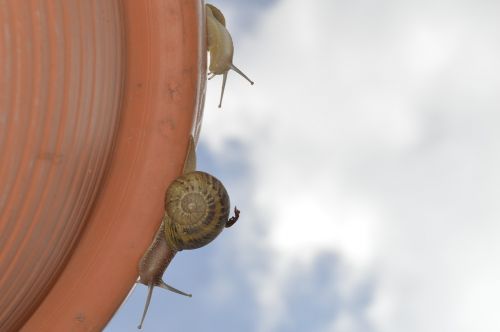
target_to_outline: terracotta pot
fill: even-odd
[[[205,89],[206,61],[203,0],[99,0],[89,1],[67,0],[36,1],[0,0],[0,331],[97,331],[102,329],[120,305],[137,277],[137,263],[153,237],[161,219],[164,192],[171,180],[180,174],[190,133],[199,130]]]

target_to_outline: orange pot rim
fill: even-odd
[[[87,331],[102,330],[125,298],[137,278],[137,264],[151,242],[163,214],[163,195],[170,182],[181,173],[191,133],[197,138],[201,122],[205,90],[206,58],[203,1],[165,0],[135,1],[125,0],[120,3],[124,43],[125,71],[120,119],[117,128],[113,152],[109,159],[106,174],[91,209],[85,226],[65,267],[47,296],[23,327],[22,331]]]

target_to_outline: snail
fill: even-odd
[[[224,16],[220,10],[211,4],[205,4],[206,11],[207,43],[207,47],[210,54],[209,75],[210,73],[209,79],[211,79],[217,75],[223,75],[222,90],[218,107],[221,108],[228,72],[231,69],[238,73],[253,85],[255,83],[248,78],[245,74],[232,63],[234,50],[232,39],[230,34],[225,26],[225,20]]]
[[[153,290],[155,286],[166,289],[185,296],[191,297],[192,295],[179,290],[165,283],[162,279],[162,275],[177,252],[186,249],[196,249],[206,245],[215,239],[225,227],[231,227],[237,220],[239,216],[239,211],[235,206],[234,210],[235,216],[228,219],[230,203],[228,194],[222,183],[215,177],[205,172],[195,171],[194,141],[191,140],[184,168],[185,173],[173,181],[166,191],[165,198],[165,212],[159,229],[152,243],[142,258],[139,263],[139,275],[138,282],[148,286],[148,294],[143,314],[138,329],[142,327],[150,302]]]

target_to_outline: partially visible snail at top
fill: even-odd
[[[222,90],[218,107],[221,108],[228,72],[231,69],[238,73],[253,85],[255,83],[247,77],[244,73],[233,64],[233,58],[234,48],[232,38],[225,26],[225,20],[224,16],[220,10],[211,4],[206,4],[205,8],[206,10],[207,45],[209,53],[210,51],[209,78],[210,79],[217,75],[223,75]]]
[[[139,263],[139,275],[138,282],[148,286],[148,294],[143,314],[138,329],[142,327],[150,302],[153,290],[155,286],[166,289],[185,296],[191,297],[192,295],[179,290],[165,283],[162,279],[164,272],[177,252],[187,249],[196,249],[206,245],[212,241],[221,233],[224,228],[231,227],[237,220],[239,216],[239,211],[235,206],[234,210],[235,216],[229,218],[230,203],[228,194],[222,183],[215,177],[205,172],[195,171],[196,163],[193,139],[191,139],[184,167],[184,174],[173,181],[168,188],[165,195],[165,212],[161,224],[152,243],[142,258]]]

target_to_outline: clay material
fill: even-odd
[[[63,0],[41,1],[0,0],[0,331],[101,331],[124,299],[137,277],[137,263],[151,241],[162,217],[163,194],[171,180],[181,173],[190,134],[195,129],[198,134],[202,115],[206,72],[203,2],[198,0],[151,0],[147,1],[125,0]]]

